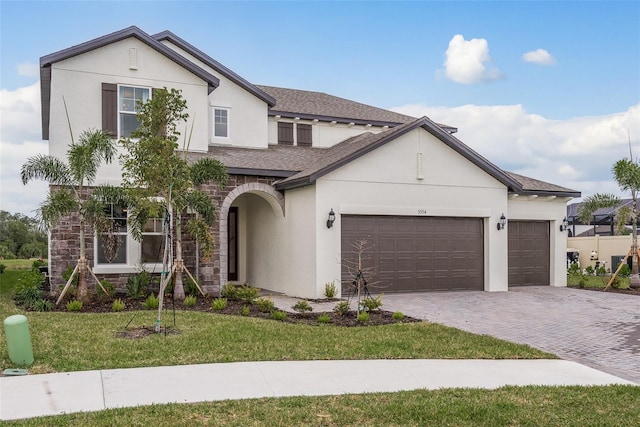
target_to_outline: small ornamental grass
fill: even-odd
[[[112,304],[112,311],[115,312],[120,312],[124,310],[125,308],[125,303],[119,298],[115,300],[114,300]]]
[[[220,291],[220,296],[229,299],[236,299],[237,297],[237,287],[233,282],[229,282],[222,287]]]
[[[395,320],[403,320],[405,316],[402,312],[398,311],[397,311],[392,314],[392,318]]]
[[[227,306],[228,302],[227,298],[215,298],[212,302],[212,309],[216,311],[220,311],[224,310]]]
[[[271,315],[274,320],[283,321],[285,321],[287,318],[287,313],[284,311],[279,310],[275,310],[271,312]]]
[[[301,300],[292,306],[292,309],[296,311],[297,312],[304,314],[304,313],[313,311],[313,307],[311,306],[307,300]]]
[[[319,323],[328,324],[326,323],[331,323],[331,318],[329,314],[327,313],[322,313],[322,314],[318,316],[317,321]]]
[[[259,311],[264,313],[268,313],[274,310],[275,306],[273,302],[270,298],[257,298],[253,303],[258,309]]]
[[[350,309],[349,303],[346,301],[341,301],[336,304],[336,305],[333,310],[337,315],[343,316],[347,315]]]
[[[82,301],[76,300],[72,300],[67,303],[66,306],[67,311],[72,312],[78,312],[82,310],[83,305]]]
[[[379,309],[383,304],[382,299],[382,295],[379,295],[374,298],[372,297],[365,298],[362,302],[363,307],[367,311],[375,311]]]
[[[358,322],[359,322],[363,323],[368,321],[370,316],[369,314],[370,313],[365,311],[360,313],[359,313],[357,317]]]
[[[187,295],[189,296],[186,296],[183,302],[183,306],[186,307],[194,307],[196,304],[197,300],[196,296],[192,295]]]
[[[248,284],[244,284],[244,285],[238,288],[236,297],[240,300],[248,303],[252,303],[256,299],[259,297],[259,289]]]
[[[143,308],[147,310],[153,310],[158,308],[159,306],[159,300],[154,294],[150,294],[142,304]]]
[[[326,298],[332,299],[336,297],[337,295],[337,289],[335,284],[334,281],[332,281],[325,284],[325,290],[324,294]]]
[[[250,315],[250,310],[248,305],[243,305],[242,310],[241,308],[240,314],[245,317]]]

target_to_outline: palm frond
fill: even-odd
[[[30,181],[34,179],[40,179],[46,181],[50,184],[64,186],[73,185],[72,175],[69,170],[68,166],[56,157],[49,155],[40,154],[29,158],[21,167],[21,177],[22,181],[25,185]]]
[[[615,208],[622,202],[619,198],[612,194],[604,194],[598,193],[584,199],[579,208],[578,215],[581,221],[586,224],[589,224],[593,215],[596,210],[604,208]]]
[[[629,159],[621,159],[615,163],[612,169],[612,172],[617,183],[623,191],[630,191],[634,192],[640,190],[640,165],[637,163]]]
[[[50,192],[46,200],[39,206],[39,217],[46,228],[49,229],[55,227],[62,218],[79,209],[79,204],[72,190],[64,188]]]
[[[194,163],[190,166],[191,174],[191,179],[194,185],[199,186],[207,182],[214,182],[218,183],[220,187],[224,187],[227,183],[228,177],[226,167],[221,162],[216,159],[210,158],[205,158]]]

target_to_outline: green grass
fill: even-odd
[[[605,276],[597,276],[583,275],[585,280],[584,289],[604,289],[609,281],[611,277],[609,275]],[[578,274],[567,274],[567,286],[579,286],[581,276]],[[618,288],[623,289],[629,288],[630,284],[630,280],[628,277],[624,277],[618,276],[619,285]]]
[[[0,263],[4,264],[8,270],[27,270],[31,268],[32,264],[35,259],[12,259],[10,260],[0,260]]]
[[[528,386],[524,387],[505,387],[495,390],[462,389],[422,390],[405,392],[315,397],[272,398],[190,404],[155,405],[48,417],[6,423],[6,425],[33,426],[182,426],[201,425],[230,426],[458,426],[574,426],[578,427],[599,426],[636,426],[640,417],[640,406],[631,402],[640,402],[640,387],[624,386],[590,387],[550,387]]]
[[[300,325],[269,320],[190,311],[177,311],[175,315],[177,334],[156,334],[140,339],[117,338],[116,334],[128,328],[149,327],[155,325],[156,311],[106,313],[24,312],[28,319],[35,361],[29,371],[36,373],[206,363],[268,360],[367,359],[437,358],[462,359],[511,359],[550,358],[554,356],[525,345],[511,343],[487,336],[481,336],[437,324],[425,322],[364,327],[344,328],[327,325]],[[11,300],[19,273],[8,271],[0,277],[0,309],[4,316],[23,312]],[[0,346],[0,369],[13,367],[5,346]],[[173,328],[173,313],[167,310],[163,314],[163,324]],[[0,333],[0,343],[5,341],[3,329]]]

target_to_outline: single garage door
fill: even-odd
[[[550,267],[550,223],[546,221],[509,221],[507,226],[508,236],[508,280],[509,286],[524,286],[549,285]]]
[[[478,218],[418,217],[396,216],[341,215],[342,239],[341,245],[342,255],[342,290],[344,295],[352,293],[358,255],[357,242],[366,241],[365,250],[362,256],[365,276],[371,293],[459,290],[484,290],[483,220]]]

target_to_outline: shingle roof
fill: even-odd
[[[412,117],[338,97],[318,92],[258,85],[260,89],[272,96],[276,101],[269,114],[273,116],[278,115],[286,117],[297,117],[309,119],[315,119],[347,123],[385,125],[393,126],[416,120]]]
[[[580,197],[580,192],[571,189],[521,175],[512,172],[504,171],[522,185],[522,190],[517,193],[525,195],[528,194],[548,195],[550,196],[555,195],[559,197]]]

